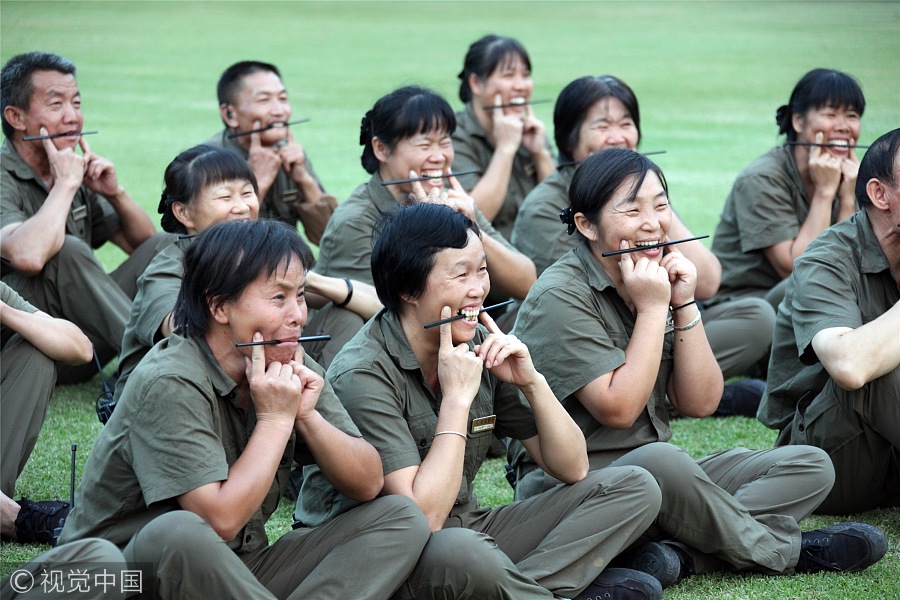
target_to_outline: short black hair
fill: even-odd
[[[779,128],[779,134],[786,134],[788,141],[796,141],[797,135],[793,128],[792,119],[793,114],[804,115],[809,109],[820,109],[824,107],[845,108],[856,111],[861,118],[865,110],[866,102],[859,82],[851,75],[832,69],[818,68],[807,72],[796,85],[793,90],[788,104],[778,108],[776,112],[776,123]]]
[[[220,107],[229,104],[233,104],[242,82],[243,78],[257,72],[272,72],[281,79],[281,75],[277,67],[272,64],[260,61],[240,61],[230,66],[222,73],[217,84],[217,96]]]
[[[9,105],[25,111],[30,110],[30,101],[34,91],[32,75],[35,71],[54,71],[68,75],[75,75],[76,67],[72,61],[56,54],[39,51],[35,51],[16,55],[9,59],[0,72],[0,118],[2,118],[2,130],[6,138],[13,138],[15,129],[5,119],[5,110]]]
[[[417,134],[437,130],[452,134],[456,128],[456,117],[448,102],[440,95],[429,89],[417,86],[406,86],[393,91],[379,99],[362,119],[360,129],[360,144],[364,146],[361,158],[362,167],[370,174],[374,174],[379,168],[379,161],[375,154],[372,141],[375,136],[392,151],[401,140]]]
[[[459,97],[463,103],[467,103],[471,100],[473,95],[469,82],[469,76],[474,73],[479,80],[486,80],[501,64],[517,55],[525,64],[530,72],[532,67],[529,56],[524,46],[516,39],[493,34],[489,34],[481,38],[470,45],[465,56],[463,70],[457,75],[460,80]]]
[[[292,260],[299,259],[305,270],[313,269],[314,259],[311,251],[295,229],[277,221],[263,219],[256,221],[229,221],[216,224],[201,233],[187,249],[184,259],[184,273],[175,308],[175,325],[185,337],[201,338],[209,331],[211,315],[210,309],[238,299],[247,287],[262,275],[270,276],[280,268],[286,269]]]
[[[425,292],[428,276],[434,266],[436,253],[448,248],[462,249],[467,245],[469,231],[473,232],[480,238],[481,232],[477,224],[466,216],[445,205],[430,203],[417,203],[407,206],[402,206],[381,216],[374,232],[376,239],[371,257],[371,272],[378,297],[387,311],[398,315],[403,304],[403,297],[418,298]]]
[[[639,104],[633,91],[622,79],[609,75],[582,77],[571,82],[563,89],[556,101],[554,112],[554,132],[555,140],[562,161],[574,161],[572,154],[578,143],[579,133],[588,112],[594,104],[605,98],[614,97],[624,105],[636,127],[639,141],[641,134]]]
[[[186,227],[175,217],[172,206],[176,201],[189,205],[206,186],[234,180],[248,180],[258,195],[258,184],[254,173],[245,159],[233,150],[202,144],[181,152],[167,167],[164,175],[165,187],[161,195],[158,211],[161,215],[161,225],[164,230],[171,233],[187,233]]]
[[[657,175],[667,196],[668,192],[667,183],[661,169],[647,157],[631,149],[623,148],[609,148],[590,156],[580,163],[569,189],[570,217],[574,222],[574,214],[581,213],[592,223],[597,224],[600,211],[612,198],[616,190],[628,179],[634,177],[635,181],[631,191],[631,198],[635,198],[649,171]],[[578,233],[582,240],[586,243],[589,241]]]
[[[855,189],[856,198],[860,207],[865,208],[872,204],[866,190],[867,184],[873,178],[890,187],[900,187],[900,173],[894,173],[894,164],[895,158],[900,148],[900,127],[882,135],[874,142],[870,146],[860,163]]]

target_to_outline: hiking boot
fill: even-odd
[[[799,561],[795,569],[797,573],[814,573],[822,571],[847,572],[861,571],[883,558],[887,549],[887,541],[885,535],[879,528],[862,523],[848,522],[829,527],[802,533],[801,551]]]
[[[662,600],[662,587],[658,580],[647,574],[632,569],[618,568],[608,568],[601,573],[588,587],[571,600]]]
[[[23,497],[18,503],[21,507],[15,521],[16,539],[19,543],[34,543],[56,545],[64,521],[70,510],[70,503],[66,501],[50,500],[33,502]]]
[[[668,588],[693,573],[693,567],[691,558],[675,546],[667,543],[650,542],[642,545],[630,554],[628,563],[629,567],[652,576],[660,582],[662,588]]]

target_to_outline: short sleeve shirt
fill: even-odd
[[[712,250],[722,264],[721,286],[713,302],[741,295],[749,291],[765,293],[783,280],[763,253],[763,249],[782,242],[795,239],[809,212],[809,200],[789,146],[785,145],[771,150],[754,161],[738,176],[728,197],[714,235]],[[836,222],[839,212],[839,198],[833,200],[832,223]]]
[[[269,219],[278,220],[296,228],[298,218],[296,204],[304,199],[303,192],[293,181],[283,169],[279,169],[275,178],[260,206],[259,217]],[[234,150],[241,155],[244,159],[248,159],[249,153],[236,139],[228,137],[228,129],[214,135],[204,143],[212,146]],[[310,175],[316,182],[320,189],[324,190],[318,176],[316,174],[311,161],[307,155],[306,160],[306,169]]]
[[[512,233],[511,241],[513,246],[532,260],[536,268],[538,276],[564,254],[578,245],[579,241],[576,235],[568,235],[566,225],[562,223],[559,216],[561,211],[569,206],[568,190],[574,177],[575,169],[574,164],[560,167],[538,184],[527,196],[520,207]]]
[[[420,465],[430,450],[441,404],[441,396],[434,394],[425,382],[417,360],[396,317],[383,310],[366,324],[335,358],[328,370],[329,380],[365,439],[377,449],[381,457],[385,475],[407,467]],[[530,406],[517,387],[502,382],[484,369],[480,387],[470,409],[468,431],[462,479],[456,501],[456,506],[468,506],[475,501],[473,480],[485,458],[493,436],[526,439],[538,434]],[[494,431],[472,432],[473,420],[496,414],[496,422]],[[470,347],[482,342],[488,332],[479,325],[474,341],[469,342]]]
[[[795,262],[777,318],[768,378],[768,389],[759,410],[759,419],[770,428],[781,429],[787,426],[793,418],[797,405],[806,393],[811,400],[824,389],[829,376],[813,351],[812,340],[821,330],[837,327],[857,328],[878,318],[900,300],[900,291],[892,274],[889,263],[873,231],[866,210],[861,210],[848,219],[829,228],[813,241]],[[831,399],[817,397],[815,402],[827,402]]]
[[[0,299],[5,304],[13,309],[29,313],[37,312],[39,309],[34,306],[24,299],[12,288],[0,280]],[[5,345],[6,341],[16,333],[8,327],[0,325],[0,338],[2,338],[2,345]]]
[[[130,374],[144,356],[157,341],[159,329],[163,320],[174,308],[183,277],[183,255],[193,238],[183,238],[176,236],[174,240],[154,257],[137,281],[137,292],[132,304],[130,316],[124,332],[122,346],[119,359],[119,378],[116,385],[116,401],[120,397],[125,384]]]
[[[10,141],[6,139],[0,148],[0,208],[0,229],[15,223],[21,223],[34,216],[42,206],[50,191],[44,182],[22,158],[18,155]],[[66,222],[65,233],[77,237],[94,248],[98,248],[120,229],[119,217],[107,200],[85,186],[81,186],[75,193]]]
[[[132,374],[112,418],[101,431],[88,458],[76,496],[76,506],[67,519],[60,542],[64,543],[88,537],[102,537],[122,547],[144,526],[157,516],[179,508],[176,497],[207,484],[227,480],[230,468],[245,449],[257,420],[251,404],[246,413],[238,405],[237,386],[221,368],[204,340],[184,338],[175,333],[152,348]],[[264,524],[276,507],[293,460],[302,465],[313,462],[308,448],[294,434],[286,446],[281,463],[267,498],[238,535],[226,544],[237,553],[254,551],[268,544]],[[335,396],[330,385],[326,384],[316,407],[326,420],[350,435],[358,437],[359,433]],[[323,369],[307,357],[305,364],[322,375]]]
[[[455,154],[452,171],[476,170],[480,172],[458,177],[460,183],[466,191],[473,189],[488,167],[494,152],[494,147],[488,140],[487,134],[478,121],[470,103],[463,112],[457,113],[457,127],[452,136]],[[520,206],[528,194],[537,185],[537,171],[533,158],[528,150],[520,146],[514,159],[506,197],[500,210],[491,223],[506,239],[510,239]],[[552,149],[548,139],[547,148]]]
[[[613,371],[625,363],[625,352],[635,327],[635,317],[619,295],[612,281],[584,244],[580,244],[544,272],[529,292],[521,307],[513,333],[529,347],[536,369],[544,375],[553,391],[585,434],[588,453],[620,450],[622,454],[648,443],[668,440],[671,436],[665,404],[667,386],[673,367],[673,332],[666,333],[657,377],[651,394],[644,409],[631,428],[622,430],[610,429],[600,424],[574,396],[575,392],[598,377]]]
[[[343,202],[339,205],[329,221],[321,242],[315,271],[323,275],[333,277],[346,277],[372,284],[371,265],[371,255],[374,243],[373,232],[378,221],[382,214],[396,210],[399,204],[392,194],[383,186],[380,174],[376,172],[367,183],[360,186]],[[513,248],[494,228],[481,212],[476,209],[476,221],[483,234],[492,238],[507,248]]]

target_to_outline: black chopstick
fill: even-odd
[[[428,329],[465,318],[464,314],[459,314],[452,317],[429,323],[424,325],[424,329]],[[513,298],[491,306],[485,307],[479,310],[479,314],[483,312],[508,305],[514,302]]]
[[[632,252],[648,250],[691,241],[707,238],[710,236],[708,235],[701,235],[683,239],[664,242],[650,246],[637,246],[630,248],[616,250],[602,253],[601,256],[605,257],[624,254]]]
[[[473,168],[472,170],[468,170],[445,174],[435,177],[419,177],[384,181],[380,184],[383,186],[430,180],[440,178],[446,178],[477,173],[481,171]]]
[[[536,100],[532,100],[522,103],[509,103],[497,105],[483,105],[484,110],[501,109],[505,108],[531,105],[538,104],[548,103],[554,101],[551,99],[540,99]]]
[[[561,167],[572,166],[577,166],[582,161],[565,161],[557,164],[557,168]],[[643,152],[639,154],[646,156],[665,154],[666,152],[664,149],[659,151],[655,151]]]
[[[46,135],[28,136],[23,137],[23,141],[36,141],[46,139],[52,139],[64,137],[75,137],[94,134],[98,134],[98,131],[86,131],[66,133],[59,133]]]
[[[294,340],[282,340],[274,339],[272,340],[267,340],[255,342],[236,343],[234,347],[243,347],[263,345],[275,345],[292,341]],[[296,340],[300,343],[305,342],[332,340],[330,335],[313,335],[311,336],[303,336]]]
[[[785,144],[793,146],[808,146],[812,147],[816,146],[821,147],[848,148],[848,149],[857,148],[862,148],[864,149],[870,147],[867,145],[847,145],[832,143],[817,143],[794,141],[789,141]]]
[[[255,133],[260,133],[275,128],[280,128],[305,123],[310,121],[309,117],[278,125],[273,124],[257,129],[242,131],[238,131],[227,134],[227,138],[233,138],[248,135]]]

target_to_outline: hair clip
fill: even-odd
[[[567,226],[567,235],[571,235],[575,232],[574,214],[571,206],[563,209],[559,214],[560,221]]]

